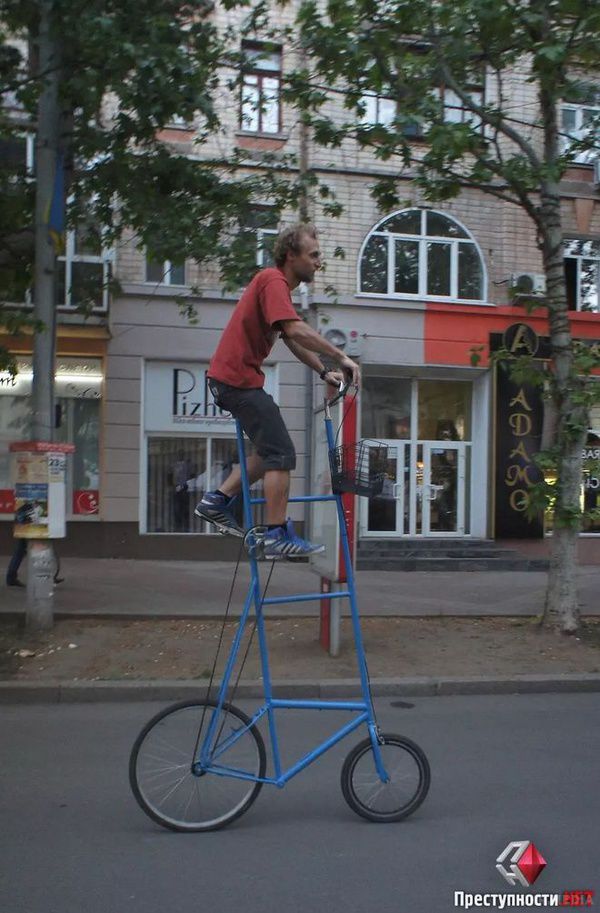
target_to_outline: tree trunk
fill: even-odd
[[[55,285],[56,254],[51,242],[48,222],[56,175],[60,120],[59,97],[59,72],[60,50],[52,24],[53,0],[39,0],[38,65],[42,78],[37,115],[34,284],[34,317],[43,323],[43,330],[34,334],[33,347],[32,414],[32,441],[52,441],[54,437],[54,389],[56,318]],[[28,557],[26,625],[32,631],[49,630],[53,625],[53,577],[51,572],[52,552],[50,543],[43,541],[30,541]]]
[[[581,493],[583,446],[586,439],[588,416],[579,396],[585,382],[577,374],[567,302],[564,272],[560,194],[556,169],[558,153],[557,93],[553,74],[540,74],[540,103],[544,135],[544,159],[548,169],[541,185],[540,233],[547,286],[547,300],[552,358],[551,391],[557,417],[554,444],[557,472],[552,545],[545,614],[565,633],[574,633],[580,624],[577,597],[577,549],[581,523]]]

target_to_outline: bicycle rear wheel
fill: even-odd
[[[377,772],[371,737],[362,741],[351,750],[344,763],[341,774],[341,786],[345,800],[356,813],[369,820],[381,823],[399,821],[413,813],[425,799],[430,785],[430,768],[426,757],[420,747],[406,737],[383,732],[380,736],[380,749],[384,767],[389,777],[388,782],[382,782]]]
[[[263,739],[256,726],[250,726],[250,718],[233,705],[224,704],[217,723],[211,756],[214,765],[245,774],[246,779],[224,774],[198,770],[194,765],[198,758],[197,744],[201,746],[217,702],[209,700],[177,703],[160,712],[147,723],[137,738],[131,752],[129,768],[130,785],[137,801],[147,815],[161,825],[172,830],[192,832],[216,830],[230,823],[247,811],[263,786],[253,778],[265,778],[266,754]],[[204,716],[204,728],[199,740],[199,732]]]

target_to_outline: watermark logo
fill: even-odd
[[[513,841],[504,849],[496,861],[496,869],[508,883],[514,886],[518,883],[527,888],[534,883],[547,863],[532,841]],[[504,866],[506,861],[508,867]]]

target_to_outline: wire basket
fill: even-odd
[[[329,456],[332,480],[332,489],[335,494],[350,493],[371,498],[381,494],[387,473],[388,453],[387,445],[377,441],[369,440],[362,440],[353,443],[340,446],[330,451]]]

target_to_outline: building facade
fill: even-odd
[[[381,497],[358,505],[358,536],[365,539],[434,538],[542,540],[551,532],[548,523],[526,520],[527,488],[534,481],[531,457],[551,431],[551,417],[535,390],[515,387],[490,367],[489,352],[502,343],[543,359],[549,330],[543,309],[529,317],[524,298],[543,294],[540,256],[531,222],[522,210],[475,190],[465,190],[456,200],[432,208],[408,180],[404,181],[402,207],[386,213],[379,210],[369,191],[374,181],[395,169],[347,140],[333,153],[316,145],[281,98],[282,73],[295,62],[287,50],[241,42],[248,63],[240,87],[229,88],[226,68],[220,85],[223,132],[200,148],[203,156],[225,156],[235,146],[249,169],[261,167],[262,157],[293,154],[332,191],[344,210],[335,220],[315,204],[311,216],[320,233],[325,265],[311,289],[296,296],[299,309],[321,332],[361,362],[365,382],[358,398],[360,436],[389,444],[388,478]],[[193,507],[205,489],[216,486],[236,458],[233,422],[213,405],[206,384],[206,367],[238,296],[223,293],[213,270],[195,263],[154,263],[126,236],[115,250],[103,250],[99,233],[89,228],[70,234],[60,269],[57,387],[57,436],[77,446],[69,467],[69,531],[66,552],[107,556],[211,559],[231,556],[231,544],[194,517]],[[600,346],[600,194],[593,162],[573,161],[561,184],[565,241],[565,270],[574,336]],[[313,409],[323,387],[278,341],[267,362],[267,385],[279,403],[299,454],[291,493],[306,494],[311,486]],[[31,344],[27,338],[8,340],[20,363],[18,378],[0,377],[0,521],[5,545],[11,535],[12,499],[8,445],[27,436],[27,398],[31,380]],[[592,414],[582,499],[587,507],[600,506],[600,480],[592,461],[600,456],[600,411]],[[262,214],[256,233],[258,265],[269,263],[269,244],[278,227],[268,216],[268,201],[257,201]],[[181,122],[162,132],[165,143],[197,156],[195,125]],[[96,281],[98,289],[92,316],[84,321],[76,312],[78,284]],[[393,114],[390,99],[365,98],[365,118],[384,121]],[[588,520],[584,532],[586,556],[600,555],[600,521]],[[565,128],[582,129],[590,105],[564,105]],[[516,71],[511,86],[515,103],[530,104],[531,85]],[[197,309],[198,323],[192,326],[178,304],[182,298]],[[119,281],[120,293],[110,296],[104,281],[110,269]],[[224,26],[240,13],[216,12]],[[300,507],[291,508],[295,521],[308,522]]]

